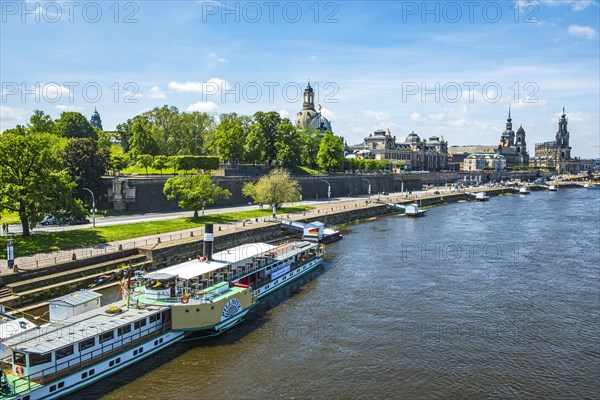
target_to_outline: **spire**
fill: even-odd
[[[511,121],[511,114],[510,103],[509,106],[508,119],[506,120]]]
[[[308,87],[311,87],[310,82],[310,77],[308,80]]]

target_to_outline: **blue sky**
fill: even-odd
[[[1,109],[0,130],[26,122],[34,109],[41,109],[57,119],[63,110],[77,110],[89,116],[96,106],[107,130],[148,109],[165,104],[173,105],[182,110],[252,114],[256,111],[277,111],[293,120],[302,106],[301,93],[309,78],[317,91],[317,99],[337,134],[345,137],[349,144],[358,143],[376,128],[388,129],[401,140],[413,130],[423,137],[442,134],[451,145],[498,144],[510,103],[515,130],[522,124],[527,133],[528,150],[533,157],[534,143],[553,140],[563,105],[567,111],[573,156],[600,157],[600,83],[599,24],[600,6],[597,0],[424,2],[420,1],[296,1],[219,2],[209,1],[1,1],[0,51]]]

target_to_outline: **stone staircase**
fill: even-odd
[[[119,274],[125,270],[126,266],[131,264],[134,269],[143,269],[152,263],[146,261],[146,255],[134,254],[111,260],[58,272],[42,271],[32,278],[10,283],[0,289],[0,303],[9,307],[18,307],[70,293],[76,290],[89,287],[96,282],[98,278],[105,275],[113,277],[113,281],[118,281],[121,277],[114,274]]]

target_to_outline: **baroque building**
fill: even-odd
[[[591,171],[593,168],[593,160],[583,160],[579,158],[571,158],[570,135],[567,128],[568,122],[564,108],[558,122],[558,130],[555,135],[555,140],[541,143],[535,143],[535,157],[530,162],[530,166],[541,168],[555,169],[559,173],[571,173],[575,174],[584,171]]]
[[[529,163],[529,155],[526,146],[525,131],[521,125],[515,135],[512,126],[512,122],[510,108],[510,106],[505,131],[501,134],[500,144],[494,152],[499,155],[502,155],[506,160],[507,166],[527,166]]]
[[[311,129],[320,131],[323,133],[326,131],[332,131],[331,123],[327,118],[322,115],[320,104],[318,111],[315,108],[314,98],[315,94],[313,89],[311,86],[309,80],[307,87],[304,91],[303,100],[303,109],[297,113],[296,121],[295,124],[297,128],[302,129],[310,128]]]
[[[96,107],[95,110],[92,114],[91,118],[90,119],[90,124],[95,127],[100,128],[98,129],[103,130],[102,126],[102,122],[99,113],[98,114]]]
[[[447,169],[448,150],[447,143],[443,137],[431,136],[428,141],[419,137],[414,131],[410,133],[402,143],[398,143],[395,136],[392,136],[389,128],[387,131],[383,130],[377,130],[364,139],[362,146],[354,146],[355,150],[353,156],[357,158],[382,160],[403,161],[405,165],[405,169],[412,170],[426,170],[430,171]]]

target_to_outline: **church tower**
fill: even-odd
[[[529,161],[529,156],[527,151],[526,142],[525,136],[526,136],[525,130],[521,127],[517,130],[515,144],[516,148],[516,152],[518,159],[519,165],[528,165]]]
[[[102,122],[99,113],[98,114],[96,107],[95,110],[92,115],[90,120],[90,124],[95,127],[100,128],[98,129],[103,130],[102,126]]]
[[[304,129],[308,127],[313,119],[318,115],[314,105],[314,91],[310,84],[309,80],[307,87],[304,92],[303,103],[303,107],[301,111],[297,113],[296,124],[296,128]]]
[[[563,161],[571,159],[570,154],[571,147],[569,145],[569,133],[567,129],[568,120],[567,120],[564,107],[563,108],[563,112],[559,120],[558,126],[558,130],[556,134],[555,143],[557,152],[558,152],[557,156],[558,160]]]
[[[505,147],[512,146],[514,145],[515,133],[512,129],[512,122],[510,110],[510,105],[509,107],[509,111],[506,126],[506,130],[502,133],[501,138],[500,146]]]

